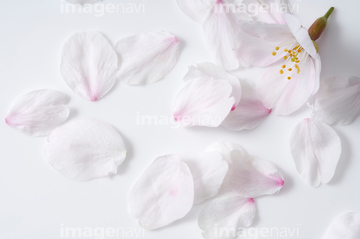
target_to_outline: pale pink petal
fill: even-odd
[[[68,178],[78,181],[86,181],[101,177],[104,177],[116,174],[118,166],[123,162],[126,156],[126,149],[122,138],[118,132],[111,125],[97,120],[87,119],[83,119],[70,122],[57,128],[49,135],[47,143],[44,148],[45,158],[58,172]]]
[[[101,0],[66,0],[69,2],[75,4],[86,4],[99,2]]]
[[[215,153],[208,153],[185,160],[191,171],[194,180],[195,192],[195,196],[194,203],[199,204],[210,198],[211,198],[218,194],[224,179],[227,173],[228,169],[228,163],[222,158],[221,154],[213,152]]]
[[[297,170],[301,175],[311,186],[316,187],[320,186],[321,183],[328,183],[333,178],[341,153],[341,140],[335,131],[328,125],[322,122],[309,119],[305,119],[298,125],[297,125],[292,134],[290,142],[291,150],[292,154]]]
[[[194,199],[194,182],[189,168],[181,159],[180,155],[166,155],[156,159],[148,168],[136,182],[130,194],[129,201],[129,207],[131,215],[136,218],[139,218],[139,223],[141,227],[151,230],[163,227],[183,217],[189,212],[193,205]]]
[[[203,23],[203,28],[205,36],[206,45],[216,61],[218,65],[220,65],[226,70],[233,70],[239,68],[239,62],[236,55],[234,50],[237,44],[236,43],[237,23],[236,25],[237,18],[235,14],[231,11],[226,11],[226,5],[223,0],[218,0],[214,5],[212,10]]]
[[[231,84],[232,88],[232,92],[231,96],[234,97],[235,101],[235,106],[234,104],[233,111],[240,101],[241,99],[241,94],[242,92],[240,82],[238,78],[230,74],[224,70],[220,67],[211,63],[204,62],[206,63],[200,63],[196,65],[192,66],[189,67],[189,72],[185,75],[184,80],[186,81],[190,81],[196,79],[200,79],[210,77],[214,79],[221,80],[225,80],[229,82]]]
[[[313,118],[331,125],[338,123],[342,125],[347,125],[351,123],[359,116],[360,112],[360,77],[333,77],[323,80],[321,83],[321,87],[319,91],[315,96],[313,106]]]
[[[328,228],[325,234],[322,238],[323,239],[359,239],[360,237],[360,213],[358,212],[348,212],[334,219]]]
[[[203,237],[207,239],[224,238],[237,238],[238,228],[250,227],[252,223],[256,213],[256,209],[255,204],[253,199],[243,198],[236,194],[237,193],[229,192],[219,196],[208,203],[202,211],[200,215],[198,220],[199,226],[203,231]]]
[[[225,142],[218,143],[211,146],[206,150],[209,152],[218,152],[223,155],[223,159],[228,161],[229,165],[229,169],[227,174],[223,183],[223,190],[226,191],[236,192],[240,196],[244,198],[251,198],[263,195],[270,195],[278,192],[284,184],[284,179],[281,173],[271,162],[264,160],[254,158],[247,153],[241,146],[234,144],[225,141]]]
[[[53,90],[37,90],[39,91],[34,91],[22,96],[15,101],[5,119],[6,123],[10,126],[32,136],[43,136],[47,135],[55,128],[62,123],[68,118],[70,111],[67,105],[68,99],[65,95]]]
[[[235,101],[233,97],[231,97],[232,89],[231,85],[226,81],[218,80],[208,77],[201,79],[190,81],[178,94],[175,100],[174,109],[174,117],[177,122],[181,123],[182,126],[193,126],[197,125],[202,126],[215,127],[219,126],[229,113],[234,105]]]
[[[110,91],[116,80],[116,73],[118,61],[116,53],[105,37],[101,33],[95,32],[81,32],[75,34],[68,39],[62,49],[61,70],[62,77],[74,92],[86,100],[97,101]]]
[[[263,76],[259,83],[259,94],[264,105],[267,109],[272,109],[274,114],[281,115],[288,115],[296,111],[304,105],[310,98],[314,92],[318,79],[317,77],[316,62],[313,58],[307,55],[304,59],[302,59],[301,71],[299,75],[295,69],[290,72],[284,68],[284,74],[280,74],[279,72],[282,68],[283,62],[279,62],[271,67]],[[287,77],[291,77],[290,81]]]
[[[243,5],[247,6],[248,12],[252,17],[253,21],[269,23],[270,24],[286,24],[283,14],[290,11],[292,9],[289,9],[288,1],[284,0],[245,0],[241,2]]]
[[[179,57],[179,43],[177,37],[168,32],[162,31],[160,32],[145,32],[137,35],[124,38],[119,41],[116,46],[116,50],[120,58],[120,67],[117,75],[120,80],[132,85],[152,83],[157,81],[163,78],[171,71],[178,61]]]
[[[262,67],[270,65],[284,57],[286,53],[283,51],[276,51],[275,48],[278,47],[287,47],[290,43],[289,39],[293,38],[292,34],[288,26],[284,25],[274,24],[268,24],[261,22],[256,22],[238,21],[239,30],[237,36],[238,42],[235,51],[237,56],[240,60],[248,65]],[[272,53],[274,52],[278,53],[274,56]]]
[[[178,5],[183,12],[193,20],[199,23],[202,23],[211,10],[216,1],[217,0],[177,0]]]
[[[234,131],[247,130],[253,129],[257,127],[270,115],[271,111],[270,109],[265,108],[260,100],[258,93],[255,86],[245,81],[241,81],[242,93],[241,101],[232,112],[230,112],[226,119],[222,122],[222,126]]]

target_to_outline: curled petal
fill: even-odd
[[[156,159],[136,182],[130,194],[129,201],[129,206],[130,212],[135,218],[139,218],[139,225],[150,230],[163,227],[183,217],[189,212],[193,205],[194,199],[194,182],[189,168],[181,159],[180,155],[166,155]]]
[[[360,238],[360,213],[356,212],[348,212],[334,219],[331,224],[328,228],[325,234],[322,239],[356,239]]]
[[[341,153],[341,140],[335,131],[328,125],[319,121],[309,119],[305,119],[295,128],[292,134],[290,142],[291,150],[292,154],[297,170],[301,175],[311,186],[316,187],[320,186],[321,183],[328,183],[333,178]]]
[[[183,12],[193,20],[199,23],[202,23],[205,18],[209,13],[214,5],[216,0],[177,0],[178,5]]]
[[[94,3],[101,1],[99,0],[66,0],[70,3],[77,4],[83,4],[81,5],[85,4]]]
[[[240,228],[249,227],[252,223],[255,216],[256,210],[254,200],[252,199],[243,198],[232,192],[227,193],[223,194],[209,202],[201,212],[198,220],[199,226],[203,231],[203,237],[207,239],[224,238],[237,238],[237,233]]]
[[[331,125],[338,123],[342,125],[347,125],[351,123],[359,116],[360,112],[360,77],[353,77],[349,78],[345,77],[333,77],[324,80],[321,84],[321,88],[314,98],[313,109],[313,118]]]
[[[239,68],[239,62],[236,55],[234,50],[236,46],[236,37],[237,27],[236,23],[237,19],[236,15],[233,12],[226,9],[226,4],[222,1],[216,1],[213,7],[209,14],[203,23],[203,27],[205,38],[206,43],[209,50],[212,54],[217,63],[223,67],[227,70],[233,70]]]
[[[68,118],[70,111],[67,105],[68,99],[65,95],[53,90],[37,90],[39,91],[34,91],[22,96],[16,100],[5,119],[6,123],[10,126],[32,136],[43,136],[47,135],[56,127],[62,123]]]
[[[75,34],[69,38],[63,47],[62,51],[61,68],[61,73],[64,80],[76,94],[87,100],[96,101],[103,97],[113,86],[116,80],[116,73],[118,61],[116,53],[105,37],[101,33],[95,32],[81,32]]]
[[[204,62],[206,63],[201,63],[194,66],[190,66],[189,69],[188,73],[185,75],[184,80],[186,81],[190,81],[195,79],[199,79],[211,77],[211,78],[219,80],[223,80],[227,81],[231,84],[232,88],[232,92],[231,95],[235,100],[235,104],[233,108],[234,110],[236,106],[240,101],[242,92],[240,82],[236,77],[228,73],[220,67],[211,63]]]
[[[242,89],[241,100],[234,110],[230,113],[222,123],[223,126],[231,130],[237,131],[244,130],[248,130],[253,129],[259,126],[271,113],[271,109],[266,109],[260,100],[257,90],[255,86],[246,81],[242,81],[241,84]]]
[[[126,149],[122,138],[118,132],[110,125],[100,121],[89,119],[82,119],[80,120],[72,121],[64,125],[59,127],[52,131],[48,138],[48,142],[44,148],[45,158],[58,172],[68,178],[78,181],[86,181],[101,177],[104,177],[116,174],[118,166],[123,162],[126,156]]]
[[[171,71],[178,61],[179,57],[179,43],[177,37],[168,32],[163,31],[161,32],[147,32],[122,39],[117,43],[116,48],[121,60],[120,68],[117,75],[120,80],[132,85],[152,83],[157,81],[163,78]]]
[[[228,163],[222,159],[221,154],[217,153],[207,153],[198,157],[186,160],[186,162],[190,169],[194,180],[195,192],[195,198],[194,203],[199,204],[208,199],[217,195],[220,189],[228,170]]]
[[[179,92],[176,98],[174,106],[174,117],[176,121],[181,123],[182,126],[193,126],[197,125],[202,126],[215,127],[219,126],[229,113],[234,105],[235,101],[233,97],[231,97],[232,89],[231,85],[226,81],[216,80],[210,77],[191,81]]]

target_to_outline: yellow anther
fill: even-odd
[[[272,55],[275,56],[276,56],[277,53],[276,52],[272,52]]]
[[[298,69],[297,72],[298,75],[300,73],[300,69]]]
[[[300,67],[296,64],[295,63],[295,68],[298,69]]]
[[[289,68],[288,71],[292,71],[292,68]]]
[[[286,65],[283,65],[282,68],[286,68]]]
[[[280,48],[279,47],[275,47],[275,50],[279,50]]]
[[[282,57],[286,60],[288,57],[286,56]]]
[[[287,50],[285,47],[284,52],[288,52],[288,48]]]
[[[280,70],[280,74],[283,74],[285,72],[282,70]]]
[[[301,62],[298,60],[294,62],[299,63]]]
[[[291,50],[288,50],[288,53],[291,53]]]
[[[291,80],[291,77],[287,77],[288,80]]]

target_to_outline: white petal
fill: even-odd
[[[183,217],[189,212],[193,205],[194,199],[194,182],[189,168],[181,159],[180,155],[166,155],[156,159],[136,182],[130,194],[129,201],[129,206],[130,212],[135,218],[139,218],[139,225],[149,230],[159,228],[167,225]]]
[[[194,180],[195,190],[195,198],[194,203],[199,204],[208,199],[217,195],[220,189],[228,170],[228,163],[224,160],[222,158],[221,154],[217,153],[207,153],[185,161],[189,167],[191,171]]]
[[[237,238],[236,234],[239,228],[249,227],[252,223],[255,216],[256,211],[255,204],[253,199],[246,199],[239,196],[232,192],[228,192],[230,193],[223,194],[209,202],[205,207],[200,214],[198,222],[200,228],[204,231],[203,234],[204,238],[208,239],[223,238]],[[227,236],[226,233],[230,233]]]
[[[234,150],[241,152],[245,156],[249,155],[248,154],[240,145],[229,143],[231,142],[225,141],[220,141],[222,142],[217,142],[212,144],[207,147],[206,152],[212,153],[210,152],[216,152],[220,153],[225,161],[229,163],[233,163],[233,162],[230,156],[230,153]]]
[[[329,227],[326,232],[322,239],[359,239],[360,237],[360,213],[356,212],[348,212],[334,219]]]
[[[86,4],[99,2],[101,0],[66,0],[69,2],[75,4]]]
[[[217,80],[207,77],[201,79],[190,81],[178,94],[175,100],[174,109],[174,117],[177,122],[181,123],[182,126],[193,126],[197,125],[202,126],[215,127],[219,126],[229,113],[235,102],[234,98],[231,97],[232,89],[231,85],[227,81]]]
[[[351,123],[359,116],[360,112],[360,77],[353,77],[349,78],[345,77],[333,77],[323,80],[321,83],[321,87],[318,93],[316,94],[314,103],[313,104],[313,117],[316,119],[332,125],[338,123],[342,125],[347,125]]]
[[[278,73],[282,68],[283,62],[279,62],[271,67],[264,75],[261,79],[258,86],[261,100],[266,108],[274,110],[272,112],[277,115],[288,115],[296,111],[306,104],[306,103],[314,93],[318,80],[318,74],[316,66],[316,61],[307,54],[302,61],[301,70],[299,74],[294,69],[291,73],[287,71],[283,74]],[[291,80],[286,79],[290,75]]]
[[[118,132],[110,125],[100,121],[89,119],[82,119],[80,120],[72,121],[64,125],[59,127],[52,131],[48,138],[48,142],[44,148],[45,158],[58,172],[68,178],[78,181],[86,181],[101,177],[109,176],[117,173],[117,168],[124,160],[126,156],[126,149],[122,138]]]
[[[211,53],[216,60],[218,65],[221,65],[226,70],[233,70],[239,68],[239,62],[237,58],[236,54],[234,50],[236,46],[236,38],[237,26],[236,24],[237,18],[233,12],[226,10],[226,4],[221,1],[217,1],[214,6],[210,13],[203,23],[203,28],[205,36],[205,40],[208,48]]]
[[[204,62],[206,63],[200,63],[194,66],[190,66],[189,69],[188,73],[185,75],[184,80],[186,81],[190,81],[196,79],[200,79],[210,77],[214,79],[221,80],[225,80],[229,82],[231,84],[232,88],[232,92],[231,96],[233,96],[235,100],[235,104],[233,108],[235,109],[236,105],[240,102],[241,98],[241,94],[242,92],[240,82],[238,78],[228,73],[220,67],[211,63]]]
[[[244,198],[250,198],[277,193],[281,189],[284,184],[284,180],[282,175],[272,163],[268,161],[254,158],[247,153],[241,146],[232,144],[226,141],[224,142],[218,143],[211,146],[206,150],[209,152],[216,151],[222,153],[224,160],[228,161],[229,165],[229,169],[227,174],[223,183],[223,190],[235,192],[240,196]]]
[[[17,99],[10,110],[5,120],[8,125],[32,136],[43,136],[47,135],[56,127],[62,123],[68,118],[70,111],[67,105],[68,99],[65,95],[53,90],[39,90],[37,91],[33,91]]]
[[[291,150],[292,154],[297,170],[301,175],[311,186],[316,187],[320,186],[321,183],[328,183],[332,178],[335,172],[341,153],[341,142],[339,137],[335,131],[329,126],[322,122],[309,119],[305,119],[295,128],[292,134],[290,142]]]
[[[193,20],[199,23],[202,23],[206,16],[208,15],[212,8],[215,3],[215,0],[177,0],[178,5],[183,12],[187,15]]]
[[[222,125],[227,128],[234,131],[247,130],[253,129],[259,126],[263,121],[265,119],[270,115],[271,109],[266,109],[260,100],[257,90],[255,86],[245,81],[241,81],[242,93],[241,100],[234,110],[230,112],[226,119],[222,123]]]
[[[153,83],[163,78],[171,71],[178,61],[179,57],[179,43],[177,37],[168,32],[163,31],[159,32],[147,32],[122,39],[116,44],[116,50],[120,57],[121,64],[117,75],[119,79],[131,85]]]
[[[116,80],[116,73],[118,61],[116,53],[105,37],[101,33],[95,32],[81,32],[75,34],[68,39],[64,46],[62,51],[61,70],[62,77],[74,92],[86,100],[96,101],[103,97],[113,86]]]
[[[288,1],[282,0],[260,0],[256,1],[252,0],[245,0],[241,2],[243,5],[247,6],[247,9],[257,9],[256,12],[250,12],[253,21],[258,21],[267,23],[272,24],[286,24],[283,14],[289,11],[290,10],[289,8]]]

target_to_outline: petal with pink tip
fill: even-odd
[[[214,5],[216,0],[177,0],[177,3],[181,10],[188,16],[193,20],[199,23],[202,23],[211,10],[213,5]]]
[[[165,226],[177,220],[182,218],[189,212],[193,205],[194,199],[194,182],[189,168],[181,159],[180,155],[166,155],[158,158],[154,161],[136,182],[130,194],[129,201],[129,207],[131,215],[136,218],[139,218],[139,225],[146,229],[152,230]]]
[[[48,138],[47,143],[44,148],[45,159],[62,175],[73,180],[80,181],[88,181],[97,178],[104,177],[116,174],[118,166],[123,162],[126,156],[126,148],[122,138],[118,132],[111,125],[97,120],[87,119],[72,121],[64,125],[59,127],[52,131]]]
[[[33,91],[17,99],[11,108],[5,120],[8,125],[32,136],[44,136],[49,134],[56,127],[66,121],[69,115],[70,111],[67,105],[68,99],[65,95],[53,90],[39,90],[37,91]]]
[[[116,53],[105,37],[101,33],[95,32],[81,32],[73,35],[68,39],[62,49],[61,70],[62,77],[65,81],[76,94],[87,100],[94,101],[98,100],[108,93],[115,83],[118,60]]]
[[[256,210],[255,204],[253,199],[243,198],[235,193],[233,192],[228,192],[217,197],[208,203],[205,207],[200,214],[198,221],[199,226],[203,231],[203,237],[207,239],[224,238],[237,238],[237,233],[239,228],[250,227],[252,223],[255,216]],[[227,236],[226,233],[230,233]]]
[[[178,94],[175,100],[174,107],[174,119],[182,125],[180,126],[202,126],[215,127],[219,126],[229,113],[234,105],[235,101],[233,97],[231,97],[232,89],[231,85],[226,81],[218,80],[208,77],[201,79],[190,81]]]
[[[221,154],[213,152],[215,153],[206,153],[202,155],[189,159],[185,161],[189,167],[191,171],[194,180],[195,190],[195,197],[194,204],[199,204],[203,202],[207,199],[211,198],[218,194],[224,179],[227,173],[228,169],[228,163],[222,158]]]
[[[162,31],[160,32],[145,32],[138,35],[127,37],[119,41],[116,46],[116,50],[119,55],[121,61],[119,70],[117,74],[118,78],[124,82],[131,85],[146,84],[155,82],[163,78],[171,71],[178,61],[179,57],[179,43],[177,37],[168,32]]]
[[[356,239],[360,238],[360,213],[358,212],[348,212],[336,218],[335,218],[330,225],[322,239]]]
[[[236,105],[240,102],[242,92],[240,82],[238,78],[233,75],[232,75],[224,70],[220,67],[211,63],[206,62],[204,63],[200,63],[196,65],[192,66],[189,67],[189,72],[185,75],[184,80],[187,81],[192,81],[190,80],[205,78],[210,77],[214,79],[227,81],[231,84],[232,88],[232,92],[231,96],[235,98],[235,104],[233,108],[235,109]]]
[[[315,95],[313,106],[313,118],[331,125],[338,123],[342,125],[347,125],[351,123],[359,116],[360,112],[360,77],[334,77],[323,80],[321,83],[320,91]]]
[[[304,180],[314,187],[318,187],[322,183],[328,183],[333,178],[341,153],[341,140],[335,131],[328,125],[319,121],[308,119],[303,120],[300,124],[297,125],[292,134],[290,142],[291,150],[297,171],[300,173]]]
[[[236,25],[237,17],[233,12],[226,9],[226,4],[223,0],[219,0],[215,3],[213,8],[203,23],[203,29],[204,31],[206,44],[209,50],[218,64],[222,66],[226,70],[236,70],[239,66],[239,62],[236,55],[234,50],[237,44],[236,43],[237,23]]]
[[[234,110],[230,113],[222,123],[222,126],[231,130],[237,131],[244,130],[248,130],[253,129],[257,127],[270,115],[271,109],[266,109],[260,100],[257,90],[255,86],[246,81],[241,81],[242,91],[242,96],[241,100]]]

